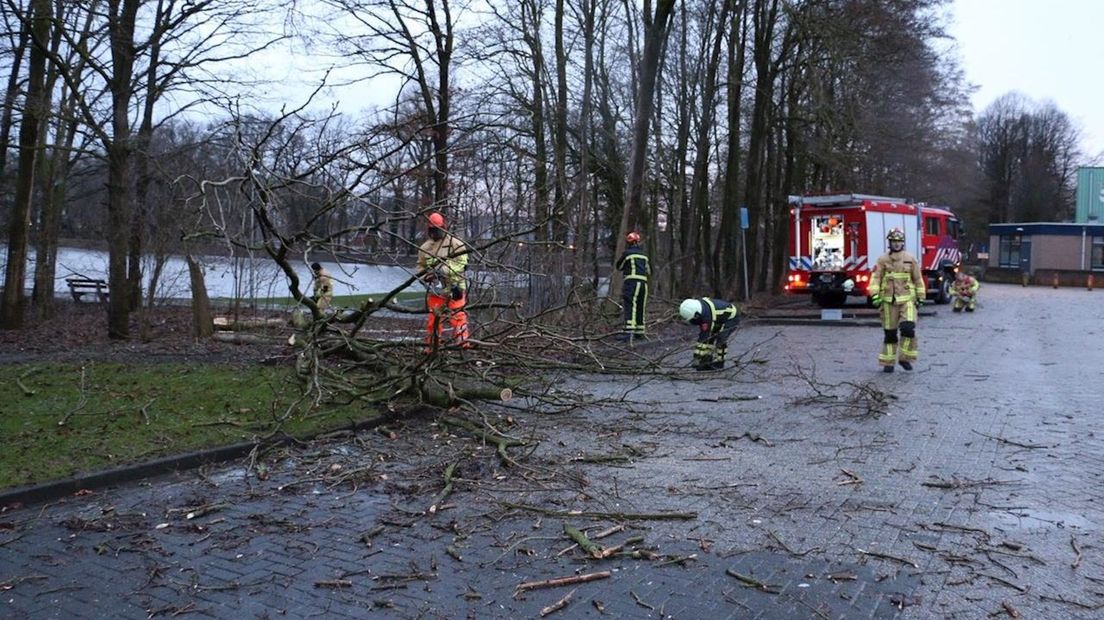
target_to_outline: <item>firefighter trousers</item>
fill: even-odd
[[[883,303],[880,309],[884,333],[883,347],[877,359],[882,366],[894,366],[898,360],[912,362],[918,360],[918,340],[915,332],[918,309],[912,300],[902,303]]]
[[[976,308],[977,303],[976,294],[972,294],[968,295],[956,295],[953,304],[953,312],[960,312],[964,309],[969,312],[973,312]]]
[[[643,336],[645,332],[645,313],[648,295],[648,284],[646,280],[634,279],[626,279],[623,284],[623,305],[624,333],[636,336]]]

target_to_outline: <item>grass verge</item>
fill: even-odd
[[[0,365],[0,432],[6,443],[0,454],[0,489],[66,478],[82,471],[94,471],[165,456],[262,438],[275,427],[276,417],[291,408],[295,411],[282,430],[299,437],[326,430],[340,428],[378,415],[358,405],[326,405],[315,409],[298,402],[300,388],[287,369],[234,365],[145,364],[137,365],[113,363],[69,364],[48,363],[40,364]]]

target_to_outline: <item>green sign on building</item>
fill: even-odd
[[[1083,167],[1078,169],[1078,177],[1075,223],[1104,223],[1104,167]]]

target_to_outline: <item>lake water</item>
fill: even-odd
[[[229,297],[260,298],[289,296],[288,280],[272,260],[265,258],[240,258],[207,256],[200,259],[205,271],[205,279],[208,295],[212,297]],[[334,280],[335,295],[372,294],[388,292],[399,286],[411,276],[411,270],[400,266],[353,264],[319,261]],[[108,256],[104,251],[69,248],[59,248],[54,290],[59,295],[68,296],[69,292],[65,279],[73,276],[107,280]],[[171,257],[165,266],[159,282],[159,297],[173,299],[188,299],[191,295],[187,264],[183,257]],[[300,288],[307,294],[311,293],[312,275],[308,264],[294,264],[300,282]],[[35,257],[32,251],[28,261],[26,284],[28,292],[33,286]],[[5,267],[7,259],[7,246],[0,243],[0,274]],[[147,260],[143,270],[148,280],[153,261]]]

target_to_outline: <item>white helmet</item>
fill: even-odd
[[[679,314],[682,319],[688,322],[692,320],[696,316],[701,314],[703,309],[701,301],[697,299],[686,299],[680,303]]]

